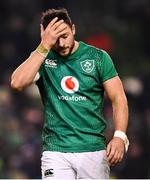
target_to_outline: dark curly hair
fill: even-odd
[[[67,10],[64,8],[61,8],[57,9],[48,9],[47,11],[43,12],[41,19],[41,24],[43,25],[44,29],[46,28],[49,23],[53,18],[58,17],[58,18],[57,22],[58,21],[62,19],[63,19],[65,23],[69,25],[71,28],[72,26],[72,22]]]

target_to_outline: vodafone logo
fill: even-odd
[[[61,87],[63,90],[64,91],[70,94],[72,94],[78,91],[79,89],[79,83],[77,79],[75,77],[71,76],[66,76],[62,78],[61,83]],[[58,95],[58,99],[62,101],[72,101],[76,102],[81,101],[87,101],[87,100],[86,96],[80,96],[77,94],[73,94],[75,95],[65,95],[67,96],[61,95],[63,96]]]
[[[79,87],[79,83],[77,79],[75,77],[71,76],[67,76],[63,77],[63,79],[61,81],[61,86],[64,91],[68,93],[72,94],[78,91]]]

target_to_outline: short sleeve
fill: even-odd
[[[99,70],[100,78],[102,83],[105,82],[105,81],[110,79],[118,75],[118,74],[115,67],[113,62],[111,58],[108,54],[109,53],[106,53],[103,49],[102,51],[101,62],[99,64]]]

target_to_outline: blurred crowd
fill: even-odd
[[[40,41],[40,17],[42,12],[49,8],[63,7],[67,8],[76,26],[76,39],[84,41],[106,50],[111,56],[116,66],[123,83],[127,95],[130,115],[129,118],[129,127],[127,132],[130,142],[129,150],[122,162],[116,166],[112,167],[111,178],[138,179],[150,178],[150,86],[150,64],[149,60],[150,56],[150,0],[121,0],[109,0],[101,1],[97,0],[93,1],[88,0],[76,1],[63,0],[39,1],[34,0],[30,1],[22,0],[6,0],[0,2],[0,16],[1,22],[0,35],[1,39],[0,44],[0,178],[36,179],[41,177],[40,163],[41,153],[41,134],[43,123],[42,105],[37,88],[34,84],[22,92],[16,92],[10,88],[10,78],[11,74],[16,67],[23,62],[36,47]],[[106,97],[104,112],[105,117],[108,123],[106,134],[108,140],[112,138],[113,132],[112,109],[110,103]]]

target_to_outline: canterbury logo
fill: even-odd
[[[45,65],[49,67],[56,68],[57,66],[57,60],[47,59],[45,61]]]
[[[44,176],[47,177],[52,176],[50,177],[54,176],[53,169],[47,169],[46,171],[45,169]]]

